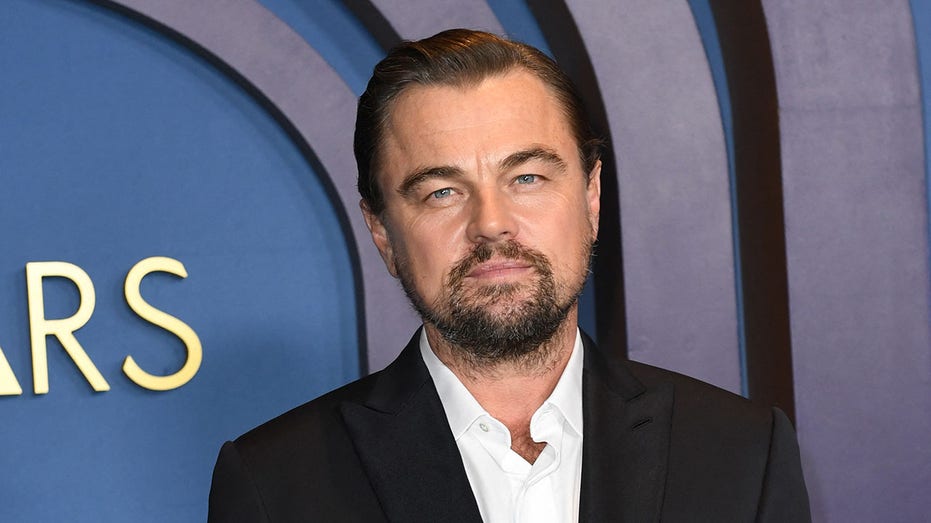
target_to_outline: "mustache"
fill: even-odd
[[[453,286],[461,282],[476,266],[487,261],[496,255],[502,258],[523,261],[534,267],[539,274],[546,274],[550,272],[550,262],[543,253],[524,246],[514,240],[510,240],[500,243],[483,243],[478,245],[467,255],[453,266],[448,277],[448,284]]]

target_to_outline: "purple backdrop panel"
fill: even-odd
[[[688,4],[645,0],[601,1],[567,1],[591,56],[609,118],[618,168],[629,348],[629,357],[688,374],[736,392],[741,388],[728,167],[720,113],[707,59]]]
[[[462,27],[484,30],[498,34],[503,34],[503,28],[486,1],[473,0],[372,0],[372,4],[391,25],[402,39],[414,40],[430,36],[444,29]]]
[[[931,479],[931,337],[929,333],[927,211],[921,112],[911,16],[907,2],[785,1],[764,1],[773,51],[779,94],[787,254],[798,431],[816,521],[924,521],[931,506],[928,490]]]
[[[232,2],[217,0],[190,2],[182,0],[124,0],[119,3],[143,15],[172,27],[206,49],[249,81],[281,111],[313,150],[330,177],[354,236],[348,243],[356,247],[361,266],[366,338],[369,371],[378,370],[391,360],[406,343],[419,322],[396,282],[387,272],[371,240],[358,207],[359,196],[356,190],[356,168],[352,150],[352,138],[355,115],[356,97],[339,76],[298,34],[258,3],[252,1]]]

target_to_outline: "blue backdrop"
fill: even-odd
[[[0,261],[0,346],[25,393],[0,398],[0,521],[196,521],[204,517],[211,470],[219,444],[270,417],[358,376],[360,363],[355,320],[355,292],[345,240],[321,182],[281,127],[234,83],[188,50],[113,11],[83,2],[12,0],[0,7],[0,222],[3,231]],[[96,292],[96,309],[88,324],[74,335],[110,385],[109,392],[94,392],[54,338],[49,338],[49,393],[33,395],[25,271],[26,262],[52,260],[75,263],[90,275]],[[149,303],[189,324],[203,343],[202,367],[189,383],[170,392],[153,392],[135,385],[120,370],[126,354],[151,374],[174,374],[184,362],[185,350],[178,337],[135,316],[123,297],[123,280],[134,263],[151,256],[168,256],[185,264],[187,279],[157,272],[144,278],[140,292]],[[77,311],[78,289],[68,280],[53,277],[44,281],[45,318],[65,318]]]

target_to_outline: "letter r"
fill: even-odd
[[[26,264],[27,289],[34,385],[34,394],[47,394],[49,389],[46,336],[56,336],[66,351],[95,391],[108,391],[110,387],[72,333],[85,325],[90,318],[95,308],[95,293],[92,281],[86,272],[76,265],[58,261],[30,262]],[[76,285],[79,292],[79,308],[73,315],[67,318],[49,320],[45,318],[44,299],[42,281],[44,277],[61,277],[69,279]]]

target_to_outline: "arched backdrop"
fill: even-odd
[[[931,66],[931,9],[923,2],[761,1],[567,1],[202,0],[7,0],[0,7],[0,324],[0,521],[203,521],[211,468],[220,444],[278,413],[388,363],[418,323],[371,245],[358,212],[351,144],[355,99],[386,47],[449,27],[474,27],[510,35],[547,50],[573,76],[583,92],[594,126],[608,140],[602,225],[594,273],[582,301],[582,324],[601,344],[639,360],[678,370],[786,410],[796,421],[816,521],[916,521],[931,509],[925,492],[931,479],[931,342],[929,338],[927,127],[922,118]],[[121,368],[127,355],[153,375],[170,375],[184,366],[191,344],[144,318],[125,296],[124,280],[135,263],[157,255],[183,263],[187,277],[157,271],[142,278],[142,299],[189,325],[202,346],[202,360],[193,378],[171,391],[152,391],[137,384]],[[44,319],[67,318],[94,300],[93,313],[73,335],[110,390],[95,390],[56,336],[47,336],[48,392],[36,391],[31,333],[44,324],[28,312],[41,294]],[[93,288],[59,276],[27,286],[27,262],[66,261],[85,273]]]

